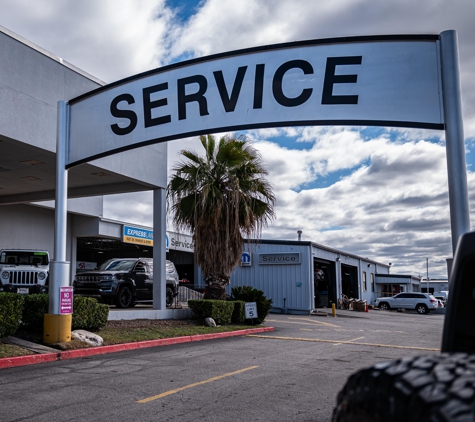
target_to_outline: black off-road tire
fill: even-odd
[[[166,290],[166,306],[167,308],[172,306],[173,304],[174,299],[174,295],[173,290],[169,287],[167,287]]]
[[[429,355],[405,358],[389,362],[380,363],[351,375],[337,399],[337,405],[333,413],[333,422],[426,422],[475,422],[475,354],[457,353],[451,354],[445,353],[438,355]]]
[[[116,297],[115,303],[118,308],[126,308],[134,306],[135,302],[135,299],[132,290],[127,286],[122,286],[119,291]]]

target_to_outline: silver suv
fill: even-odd
[[[438,308],[437,299],[432,295],[426,293],[414,292],[406,292],[404,293],[400,293],[392,297],[381,297],[376,299],[375,306],[383,310],[396,309],[414,309],[420,314],[426,314],[433,310]]]

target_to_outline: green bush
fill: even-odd
[[[25,327],[29,329],[36,330],[43,330],[44,318],[44,314],[48,312],[49,298],[48,294],[32,294],[24,296],[24,302],[22,318],[22,322]]]
[[[256,302],[258,317],[251,319],[245,319],[246,323],[251,324],[261,324],[264,320],[272,306],[272,300],[266,298],[263,291],[253,288],[250,286],[236,286],[231,289],[231,300],[240,300],[246,302]]]
[[[209,317],[213,319],[219,325],[231,323],[234,309],[234,305],[231,301],[220,300],[205,299],[201,300],[189,300],[188,305],[192,310],[199,318],[204,320]]]
[[[105,304],[101,304],[94,298],[75,296],[73,302],[72,329],[97,330],[104,327],[107,323],[109,311],[109,306]]]
[[[1,292],[0,295],[0,338],[7,337],[15,333],[19,327],[21,323],[24,299],[25,296],[14,293]]]
[[[241,300],[230,301],[234,304],[234,307],[232,317],[232,322],[235,323],[240,324],[245,322],[245,302]]]

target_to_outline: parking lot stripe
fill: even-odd
[[[322,343],[341,344],[346,344],[362,346],[378,347],[400,349],[420,350],[429,351],[433,351],[440,352],[440,348],[429,348],[414,346],[405,346],[385,344],[369,343],[357,343],[352,340],[347,341],[335,340],[314,339],[308,338],[286,337],[275,336],[257,335],[252,334],[246,336],[248,337],[261,338],[268,339],[294,341],[318,342]]]
[[[308,320],[306,320],[311,322],[298,322],[286,320],[285,323],[290,324],[306,325],[310,325],[315,326],[315,325],[328,327],[337,328],[341,328],[340,326],[333,324],[322,322],[323,321]],[[266,319],[266,322],[278,322],[280,321],[270,319]],[[304,320],[306,319],[301,319]]]
[[[165,397],[179,392],[188,389],[212,382],[231,376],[235,375],[254,369],[258,368],[258,366],[253,366],[245,368],[233,372],[210,378],[206,380],[187,385],[173,390],[170,390],[160,394],[143,399],[137,401],[137,403],[145,403]]]

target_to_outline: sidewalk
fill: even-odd
[[[87,348],[72,350],[50,352],[51,348],[45,348],[44,352],[30,355],[6,358],[0,358],[0,369],[35,364],[78,358],[118,352],[170,345],[231,337],[274,331],[274,327],[259,327],[242,330],[219,333],[213,333],[179,337],[122,344]]]

